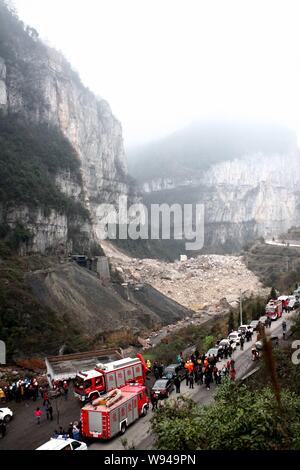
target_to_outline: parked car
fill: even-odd
[[[250,327],[254,330],[252,331],[257,331],[259,323],[259,320],[253,320],[252,322],[251,320]]]
[[[215,356],[218,360],[220,356],[220,351],[218,347],[213,348],[209,349],[205,355],[207,357],[212,356],[210,357]]]
[[[233,350],[233,352],[236,348],[236,343],[231,343],[229,339],[222,339],[218,344],[218,346],[219,350],[223,349],[227,346],[228,348],[231,344],[231,346]]]
[[[244,335],[245,335],[248,330],[252,335],[253,333],[253,328],[249,325],[242,325],[238,328],[238,332]]]
[[[158,399],[162,399],[167,398],[174,389],[174,384],[173,379],[171,379],[164,378],[156,381],[152,388],[150,392],[150,397],[156,396]]]
[[[271,336],[269,340],[271,341],[273,345],[278,346],[279,344],[279,337],[277,336]],[[263,348],[263,341],[260,340],[255,343],[255,346],[257,350],[262,350]]]
[[[233,332],[228,335],[229,342],[230,340],[231,346],[234,342],[236,345],[240,345],[240,339],[242,335],[237,331]]]
[[[70,438],[66,438],[62,436],[58,436],[57,438],[52,438],[47,442],[41,446],[36,449],[37,450],[44,450],[48,451],[57,450],[68,450],[72,451],[77,450],[87,450],[87,445],[83,442],[75,440]]]
[[[182,381],[185,378],[186,374],[186,370],[183,365],[179,364],[172,364],[165,367],[165,368],[163,372],[163,377],[161,378],[165,378],[169,379],[174,380],[175,376],[178,375]]]
[[[0,408],[0,422],[2,419],[5,423],[9,423],[13,417],[13,411],[9,408]]]
[[[297,298],[293,298],[291,299],[290,299],[288,304],[287,306],[287,310],[290,311],[294,310],[295,309],[299,306],[299,300]]]

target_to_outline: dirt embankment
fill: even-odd
[[[78,266],[74,263],[67,263],[52,269],[33,272],[27,275],[32,291],[39,302],[57,313],[65,321],[76,326],[83,334],[95,338],[105,332],[111,332],[130,328],[132,332],[156,328],[160,326],[178,321],[191,313],[187,309],[173,301],[151,287],[146,285],[132,288],[125,288],[120,285],[111,283],[104,286],[95,275],[87,270]]]

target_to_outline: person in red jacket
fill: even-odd
[[[40,408],[37,408],[34,413],[34,414],[36,418],[38,426],[40,424],[40,420],[42,415],[42,410],[41,412]]]

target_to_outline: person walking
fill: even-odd
[[[243,336],[241,336],[240,341],[240,349],[241,351],[244,350],[244,343],[245,341]]]
[[[42,417],[42,412],[39,407],[35,410],[34,414],[36,419],[37,424],[40,425],[41,415]]]

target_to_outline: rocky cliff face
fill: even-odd
[[[299,225],[300,219],[300,178],[298,169],[300,161],[298,151],[293,151],[286,155],[266,155],[258,153],[212,165],[208,168],[189,178],[157,178],[142,184],[142,188],[149,201],[162,201],[167,198],[170,202],[188,202],[203,203],[205,207],[205,250],[210,251],[230,251],[241,248],[245,243],[261,236],[270,238],[284,232],[290,227]]]
[[[97,212],[100,203],[115,203],[120,195],[127,194],[127,168],[123,145],[121,124],[114,117],[107,102],[94,96],[81,82],[79,78],[61,54],[41,43],[32,30],[21,31],[21,25],[15,19],[9,18],[11,28],[16,28],[17,34],[13,37],[8,34],[4,38],[7,42],[8,48],[2,47],[0,51],[0,110],[9,115],[21,116],[26,122],[34,124],[46,123],[59,129],[74,147],[81,163],[82,184],[80,188],[72,175],[63,173],[57,175],[57,186],[67,195],[77,200],[81,200],[90,213],[91,223],[91,238],[97,240],[99,223]],[[34,250],[43,251],[45,246],[53,244],[56,238],[57,243],[67,242],[67,231],[66,218],[53,212],[50,217],[43,217],[40,213],[33,222],[35,238],[32,246]],[[21,215],[19,209],[10,213],[10,224],[20,220],[25,221],[27,208],[23,208]]]

